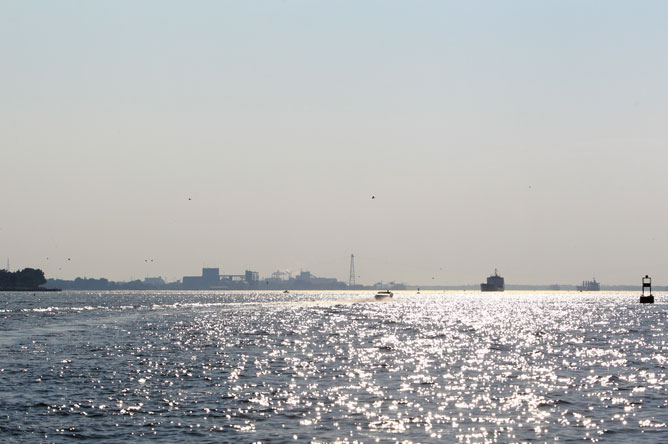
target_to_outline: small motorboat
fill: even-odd
[[[388,290],[381,290],[376,293],[375,296],[376,299],[382,299],[391,298],[394,296],[393,295],[392,291]]]

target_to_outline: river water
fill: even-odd
[[[668,442],[668,338],[666,322],[668,295],[657,293],[655,305],[639,305],[638,293],[512,292],[484,295],[478,292],[397,292],[391,301],[377,301],[367,292],[67,292],[57,293],[0,293],[0,442],[249,442],[380,443],[500,442]]]

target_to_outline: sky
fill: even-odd
[[[52,278],[97,277],[126,280],[158,275],[170,280],[198,274],[203,266],[220,268],[222,273],[239,274],[248,268],[266,276],[280,269],[348,280],[350,254],[355,254],[357,283],[399,281],[411,284],[459,285],[482,282],[496,267],[509,284],[575,284],[594,277],[604,284],[633,284],[649,273],[656,283],[668,284],[668,56],[668,2],[660,1],[211,1],[2,1],[0,8],[0,266],[41,268]]]

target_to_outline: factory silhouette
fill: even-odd
[[[272,273],[270,277],[261,278],[257,271],[247,270],[242,274],[221,274],[220,268],[203,268],[200,276],[183,276],[182,280],[173,282],[167,282],[161,277],[147,277],[142,280],[135,280],[128,282],[114,282],[104,278],[83,278],[79,277],[73,280],[48,279],[45,287],[79,290],[226,290],[346,290],[385,289],[402,290],[406,288],[405,284],[392,282],[387,283],[379,282],[371,286],[355,284],[354,275],[354,260],[351,255],[351,276],[348,283],[340,281],[335,278],[321,277],[316,276],[309,271],[302,270],[294,276],[288,271],[277,271]]]
[[[369,288],[361,285],[349,285],[334,278],[318,277],[314,275],[309,271],[302,271],[294,277],[290,272],[276,271],[269,277],[261,279],[257,271],[246,270],[244,274],[236,275],[219,274],[219,268],[203,268],[201,276],[184,276],[181,283],[181,288],[185,290],[258,290],[262,289],[275,290],[329,290],[360,289]]]
[[[405,289],[405,285],[392,282],[385,284],[379,282],[371,286],[357,285],[355,278],[354,255],[351,254],[349,282],[345,283],[334,278],[318,277],[314,275],[309,271],[302,271],[293,277],[291,272],[276,270],[269,278],[260,279],[258,272],[247,270],[241,275],[230,275],[220,274],[219,268],[203,268],[201,276],[184,276],[181,283],[181,289],[188,290],[255,290],[259,289],[278,290],[339,290],[352,289],[357,290],[383,288],[389,288],[398,290]]]

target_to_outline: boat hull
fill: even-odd
[[[481,283],[481,291],[484,292],[503,292],[504,290],[504,286],[495,285],[487,284],[483,283],[482,285]]]

